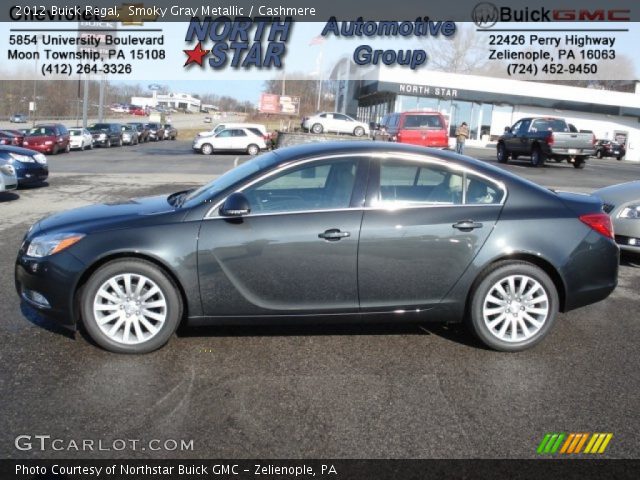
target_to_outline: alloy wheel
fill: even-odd
[[[550,300],[544,287],[535,279],[527,275],[510,275],[496,282],[489,290],[484,299],[482,310],[482,316],[486,327],[493,336],[502,341],[512,343],[525,341],[535,336],[541,329],[549,317],[550,309]]]
[[[161,330],[167,318],[168,308],[166,297],[158,285],[148,277],[140,274],[124,273],[113,276],[103,283],[97,291],[93,303],[93,312],[96,323],[103,334],[113,341],[124,345],[134,345],[146,342],[156,336]]]

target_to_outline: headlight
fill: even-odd
[[[55,142],[51,141],[45,141],[45,143],[43,144],[47,145],[51,145]]]
[[[105,140],[107,136],[105,136],[107,135],[103,133],[99,135],[99,139],[101,140]]]
[[[37,154],[33,156],[33,158],[37,163],[45,165],[47,164],[47,159],[45,155],[43,154]]]
[[[75,233],[58,233],[39,236],[31,240],[27,253],[28,256],[39,258],[45,257],[63,251],[81,240],[86,235]]]
[[[8,153],[11,158],[10,163],[13,159],[13,161],[18,161],[24,163],[35,163],[34,157],[28,156],[29,155],[24,155],[13,153]]]
[[[15,168],[11,165],[6,164],[1,166],[0,167],[0,171],[4,173],[4,174],[12,177],[15,176]]]
[[[620,217],[618,218],[636,219],[640,219],[640,205],[629,205],[622,210],[618,216]]]

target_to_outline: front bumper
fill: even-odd
[[[22,164],[23,166],[19,168],[16,168],[16,173],[18,181],[18,185],[27,185],[40,183],[45,181],[48,179],[49,171],[47,165],[33,164]]]
[[[41,144],[39,145],[35,145],[29,144],[23,147],[25,148],[36,151],[42,153],[52,153],[53,149],[56,144],[54,143],[50,145],[45,145]],[[59,149],[61,148],[60,146]]]
[[[18,294],[23,301],[46,316],[53,319],[66,326],[75,326],[77,318],[74,306],[74,293],[79,280],[85,268],[84,264],[68,252],[63,252],[44,258],[34,258],[26,256],[22,249],[17,258],[15,266],[15,285]],[[34,301],[34,292],[46,299],[46,303]]]

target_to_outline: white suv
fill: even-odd
[[[260,131],[260,132],[264,138],[268,138],[268,132],[264,124],[244,123],[219,123],[211,130],[198,133],[198,136],[209,136],[214,135],[225,129],[238,128],[246,128]]]
[[[246,152],[250,155],[257,155],[262,150],[268,149],[263,137],[259,136],[248,128],[227,128],[208,136],[197,136],[194,140],[192,148],[197,151],[203,154],[209,155],[216,151],[241,151]]]
[[[369,134],[369,126],[352,118],[344,114],[333,112],[323,112],[310,117],[306,117],[303,121],[302,127],[306,130],[318,134],[325,132],[347,133],[359,137]]]

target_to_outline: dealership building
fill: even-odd
[[[199,112],[201,108],[201,100],[185,93],[178,93],[158,94],[154,91],[152,97],[131,97],[131,104],[143,107],[156,108],[158,107],[171,108],[182,111],[189,111],[195,113]]]
[[[419,110],[439,111],[447,118],[451,138],[457,125],[465,121],[470,127],[469,145],[487,145],[503,133],[504,129],[526,116],[545,116],[562,117],[579,129],[593,132],[598,139],[616,140],[627,145],[627,160],[640,161],[640,82],[636,82],[635,93],[628,93],[553,84],[423,70],[410,70],[400,67],[379,66],[363,71],[347,57],[335,64],[331,77],[338,82],[335,104],[336,111],[347,114],[366,122],[378,122],[386,113]]]

